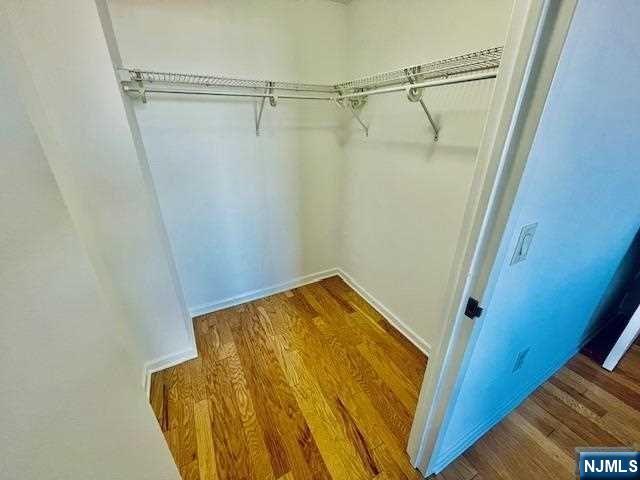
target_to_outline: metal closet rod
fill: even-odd
[[[470,74],[479,71],[486,71],[497,68],[497,66],[489,66],[486,59],[480,59],[475,61],[457,65],[446,65],[423,72],[419,70],[414,70],[415,67],[410,67],[403,70],[404,77],[393,78],[388,80],[383,80],[379,87],[391,86],[396,83],[405,81],[407,77],[413,78],[427,75],[430,77],[424,81],[432,80],[444,77],[449,77],[455,75]],[[368,79],[371,77],[364,77],[364,78],[336,85],[335,89],[342,90],[353,90],[359,88],[367,88],[372,84],[381,83]],[[455,69],[465,69],[461,72],[456,73]]]
[[[456,84],[495,78],[497,74],[494,70],[493,72],[484,72],[467,75],[452,76],[447,78],[430,80],[418,83],[373,89],[346,94],[339,94],[327,96],[309,95],[301,95],[287,94],[281,95],[274,93],[246,92],[218,91],[171,88],[157,88],[145,86],[142,89],[134,86],[126,85],[123,89],[128,92],[139,92],[142,90],[146,93],[155,93],[178,94],[234,97],[257,98],[270,98],[299,100],[321,100],[336,101],[344,99],[363,97],[389,93]]]
[[[484,73],[478,73],[470,75],[440,79],[430,80],[422,82],[405,85],[380,88],[351,93],[338,96],[336,99],[344,99],[375,95],[395,92],[426,88],[477,81],[496,78],[497,74],[496,72],[486,72]]]
[[[156,93],[179,94],[195,95],[218,96],[234,97],[257,98],[264,98],[291,99],[324,100],[334,100],[333,96],[320,96],[298,95],[287,94],[279,95],[274,93],[244,92],[218,91],[169,88],[150,88],[145,86],[142,90],[146,93]],[[124,90],[127,92],[131,92],[135,93],[140,92],[140,88],[125,85]]]

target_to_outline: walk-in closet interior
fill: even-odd
[[[108,10],[121,60],[117,75],[135,113],[182,292],[194,325],[199,358],[154,374],[149,386],[152,404],[183,478],[232,478],[244,458],[233,449],[268,452],[262,466],[275,478],[323,478],[323,472],[338,478],[370,478],[385,472],[388,479],[415,475],[404,452],[427,358],[439,344],[447,285],[476,164],[476,158],[498,71],[512,6],[511,0],[458,1],[308,0],[108,0]],[[275,401],[256,383],[277,383],[279,377],[269,377],[270,358],[280,367],[305,418],[302,424],[288,417],[289,430],[303,432],[308,424],[321,458],[309,446],[296,454],[283,428],[266,425],[271,400],[287,410],[282,394]],[[374,452],[363,473],[349,457],[327,458],[323,445],[344,440],[342,433],[328,432],[324,439],[307,408],[342,419],[367,441],[345,440],[343,451]],[[312,352],[344,352],[319,363],[327,376],[333,369],[362,367],[373,380],[349,380],[348,373],[313,388],[299,389],[315,358],[300,345],[314,335],[303,324],[312,322],[320,334]],[[210,425],[195,434],[212,442],[212,450],[202,449],[182,431],[179,422]],[[258,445],[251,445],[250,433],[232,439],[229,432],[257,423],[262,432]],[[263,352],[248,337],[264,335],[268,358],[249,358]],[[177,399],[189,398],[188,414],[175,416]],[[342,399],[341,385],[352,390],[362,403]],[[358,417],[369,405],[372,417],[373,427]],[[187,394],[172,387],[188,377]],[[239,413],[238,427],[229,419]],[[212,402],[202,410],[200,399]],[[202,450],[216,452],[203,459]]]
[[[361,288],[424,350],[437,343],[444,285],[454,251],[492,89],[511,10],[510,0],[493,0],[480,3],[358,0],[344,3],[325,0],[214,1],[194,0],[179,2],[129,0],[108,1],[122,62],[124,80],[141,78],[146,100],[134,104],[162,213],[190,312],[198,315],[334,273],[337,269]],[[239,92],[257,97],[167,94],[150,93],[153,89],[174,91]],[[440,85],[418,91],[422,102],[407,99],[409,81]],[[386,93],[349,98],[354,92],[371,89]],[[352,99],[369,135],[350,112]],[[136,91],[139,82],[129,81],[126,88]],[[323,97],[319,100],[289,99],[285,97]]]

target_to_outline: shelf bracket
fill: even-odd
[[[424,89],[412,88],[407,89],[407,97],[409,101],[414,102],[419,102],[427,117],[429,123],[434,132],[434,141],[438,141],[439,135],[439,127],[436,126],[435,122],[422,98]],[[410,84],[414,84],[414,80],[412,76],[410,69],[405,69],[405,73],[407,77]]]
[[[264,92],[266,96],[263,96],[260,102],[256,118],[256,136],[260,136],[260,126],[266,99],[269,98],[269,102],[272,107],[275,107],[277,104],[277,97],[273,93],[273,82],[268,82],[268,86]]]
[[[137,71],[136,70],[133,77],[135,82],[137,86],[137,92],[144,105],[145,104],[147,103],[146,89],[145,89],[141,73]]]
[[[366,104],[367,102],[367,97],[358,97],[356,98],[351,98],[347,99],[348,105],[349,106],[345,106],[345,100],[340,98],[334,100],[336,104],[339,108],[346,108],[350,112],[352,116],[361,126],[367,138],[369,134],[369,127],[362,119],[359,114],[359,113]]]

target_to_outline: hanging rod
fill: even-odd
[[[368,135],[368,127],[359,115],[364,103],[359,101],[371,96],[395,92],[405,91],[409,100],[413,102],[419,101],[435,133],[434,140],[438,140],[438,128],[421,97],[421,92],[427,88],[491,79],[496,77],[502,53],[502,46],[465,54],[419,65],[415,65],[373,75],[342,83],[332,85],[235,78],[204,74],[160,72],[134,68],[123,68],[119,70],[124,91],[140,98],[146,103],[148,93],[197,95],[252,98],[262,100],[258,106],[259,113],[256,119],[256,134],[258,135],[265,100],[269,99],[270,106],[275,107],[278,99],[332,101],[342,105],[346,101],[352,114]]]
[[[169,88],[143,87],[143,91],[146,93],[184,94],[189,95],[202,95],[232,97],[257,98],[295,99],[316,100],[333,100],[334,97],[329,96],[307,95],[284,94],[253,92],[224,91],[187,89]],[[141,89],[137,87],[129,85],[124,85],[124,92],[140,94]]]
[[[340,95],[338,98],[343,99],[362,97],[404,91],[448,85],[471,82],[476,81],[496,78],[497,74],[496,72],[489,72],[487,73],[480,73],[463,76],[442,79],[440,80],[433,80],[412,84],[405,84],[397,86],[373,89]]]

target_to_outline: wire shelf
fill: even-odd
[[[332,94],[335,93],[335,88],[330,85],[313,84],[290,82],[245,79],[206,74],[162,72],[145,70],[134,68],[125,68],[124,71],[128,73],[128,79],[124,82],[142,82],[155,84],[159,84],[165,86],[198,87],[204,88],[208,87],[237,88],[264,90],[268,89],[305,92],[312,92]]]
[[[120,68],[120,76],[124,91],[147,103],[147,93],[202,95],[254,98],[260,102],[255,126],[256,135],[260,135],[260,124],[266,99],[273,108],[277,105],[278,99],[312,100],[331,101],[340,107],[348,109],[368,136],[369,127],[358,114],[370,96],[406,90],[407,98],[412,102],[419,102],[434,133],[434,141],[438,141],[439,129],[422,97],[425,88],[496,78],[503,48],[496,47],[423,64],[389,71],[334,85],[245,79],[206,74],[161,72],[135,68]]]
[[[124,68],[123,84],[131,90],[135,90],[137,86],[179,87],[200,90],[212,87],[227,89],[244,90],[263,92],[269,91],[275,95],[280,91],[304,92],[322,94],[328,98],[381,88],[422,82],[435,79],[444,79],[461,75],[493,70],[499,68],[503,47],[498,47],[465,54],[420,65],[416,65],[373,75],[335,85],[246,79],[207,74],[161,72],[135,68]]]
[[[428,80],[442,78],[447,78],[452,76],[496,69],[499,68],[503,47],[496,47],[483,50],[420,65],[416,65],[369,76],[335,85],[335,89],[343,94],[364,90],[369,90],[383,87],[407,83],[418,83]]]

